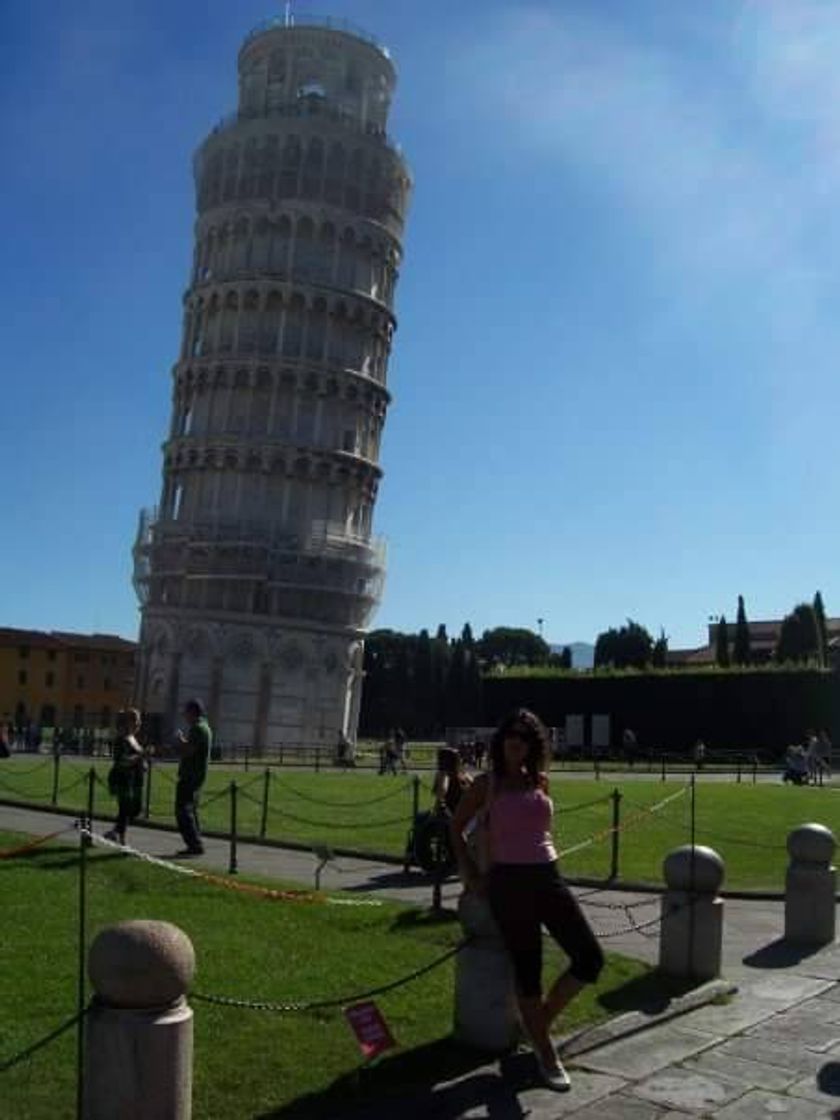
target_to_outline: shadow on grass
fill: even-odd
[[[390,928],[395,932],[408,933],[433,928],[450,926],[458,922],[457,913],[453,910],[444,909],[437,911],[431,908],[425,909],[412,908],[400,912],[395,916]]]
[[[533,1055],[511,1053],[500,1058],[462,1046],[450,1038],[443,1038],[412,1050],[382,1059],[373,1066],[363,1067],[338,1079],[322,1093],[310,1094],[276,1110],[260,1113],[256,1120],[332,1120],[338,1116],[363,1120],[426,1120],[454,1120],[480,1107],[485,1108],[488,1120],[523,1120],[530,1112],[519,1103],[518,1093],[537,1085]]]
[[[78,869],[79,863],[79,848],[64,847],[59,849],[53,848],[43,848],[21,853],[0,863],[0,867],[5,866],[11,869],[15,864],[28,863],[37,864],[38,870],[59,870]],[[126,859],[125,853],[119,852],[89,852],[87,856],[88,865],[97,865],[114,861],[121,861]]]
[[[781,969],[791,967],[812,956],[825,947],[824,945],[804,945],[792,943],[780,937],[741,959],[742,963],[750,967],[761,969]]]

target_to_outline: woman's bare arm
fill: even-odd
[[[480,811],[484,805],[487,793],[487,775],[479,775],[464,793],[457,806],[450,823],[450,831],[452,846],[457,862],[460,876],[466,888],[475,890],[480,889],[482,884],[482,877],[480,869],[470,855],[464,836],[464,831],[469,823]]]

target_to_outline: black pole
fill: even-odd
[[[51,799],[52,807],[57,805],[59,781],[60,763],[60,747],[55,750],[53,762],[53,779]]]
[[[267,819],[269,804],[270,784],[271,774],[270,770],[267,766],[264,773],[262,805],[260,832],[260,838],[265,840],[267,829]]]
[[[80,1017],[77,1028],[77,1050],[76,1113],[77,1120],[82,1120],[84,1095],[84,1020],[82,1016],[85,1006],[86,982],[86,872],[87,852],[90,842],[87,830],[92,830],[92,819],[83,817],[78,822],[80,835],[78,894],[78,965],[77,988],[77,1011]]]
[[[689,904],[690,908],[688,946],[688,961],[690,975],[694,975],[695,920],[696,914],[695,908],[696,840],[696,782],[693,774],[690,781],[690,855]]]
[[[230,836],[229,873],[234,874],[238,872],[237,855],[237,786],[235,781],[230,782]]]
[[[611,865],[609,879],[613,880],[617,879],[619,872],[620,834],[619,830],[620,824],[620,806],[622,795],[618,788],[614,788],[612,795],[612,804]]]
[[[315,755],[315,769],[316,773],[320,771],[320,748],[316,746]]]
[[[757,778],[758,760],[757,755],[753,755],[752,774],[752,783],[755,784],[757,783]],[[824,784],[823,783],[823,772],[821,768],[820,773],[820,785]]]
[[[419,811],[420,781],[418,774],[413,776],[412,783],[412,824],[417,818]]]
[[[250,747],[246,745],[245,750],[245,756],[244,769],[246,773],[249,771],[249,767]]]
[[[737,756],[736,776],[736,780],[739,785],[742,780],[742,760],[740,755]]]
[[[95,766],[91,765],[88,775],[87,808],[87,816],[92,830],[94,811],[95,785],[96,777]]]
[[[663,753],[661,757],[661,781],[664,782],[666,781],[666,755]]]
[[[152,786],[153,764],[151,756],[147,758],[147,769],[145,793],[145,798],[144,815],[147,822],[150,818],[151,794]]]
[[[600,765],[597,753],[594,757],[594,766],[595,776],[596,780],[601,781]]]

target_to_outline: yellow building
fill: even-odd
[[[87,635],[63,632],[44,632],[0,627],[0,721],[14,726],[112,728],[115,713],[131,703],[134,689],[135,643],[113,635],[99,634]]]

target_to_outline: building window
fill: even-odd
[[[109,691],[113,688],[112,682],[110,678],[106,677],[104,680],[104,690]]]
[[[19,685],[25,685],[27,682],[27,670],[18,670],[18,681]]]
[[[55,674],[50,671],[46,673],[45,681],[46,687],[53,687],[55,682]]]
[[[20,646],[19,649],[19,657],[24,659],[29,657],[30,649],[28,646]]]
[[[54,650],[48,651],[47,657],[50,662],[54,662],[56,659],[56,654]]]
[[[85,663],[89,661],[89,653],[85,652],[76,652],[74,655],[74,661],[77,663]]]
[[[85,680],[84,676],[80,675],[76,679],[76,685],[77,689],[82,690],[85,688]]]

